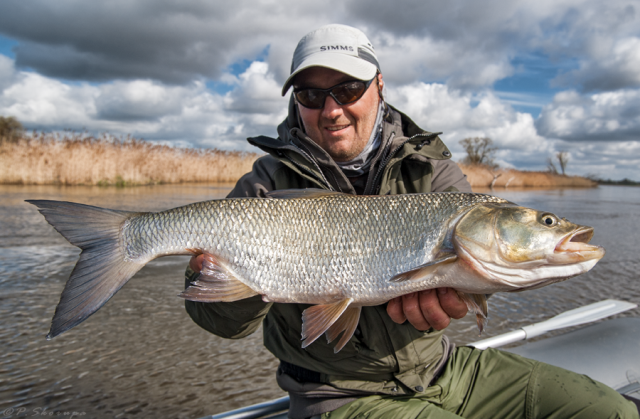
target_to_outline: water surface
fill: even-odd
[[[80,251],[66,242],[25,199],[46,199],[65,200],[118,209],[141,210],[161,210],[198,201],[224,197],[231,186],[199,185],[169,185],[129,188],[29,186],[0,186],[0,400],[0,412],[6,417],[20,413],[25,417],[44,412],[78,412],[92,418],[160,417],[195,418],[282,396],[273,376],[278,362],[262,345],[261,331],[239,341],[221,339],[201,329],[193,323],[184,310],[183,301],[176,296],[183,288],[183,274],[188,258],[168,257],[151,262],[102,308],[78,327],[50,341],[45,340],[54,308]],[[520,204],[554,213],[576,223],[593,226],[596,230],[592,242],[606,247],[607,255],[591,272],[571,280],[528,292],[495,295],[489,300],[490,319],[484,338],[547,318],[562,311],[608,298],[640,302],[640,260],[637,255],[640,244],[640,188],[606,186],[595,189],[527,190],[496,190],[491,193]],[[468,316],[448,327],[449,335],[458,345],[478,339],[474,317]],[[638,316],[640,311],[634,310],[620,316]]]

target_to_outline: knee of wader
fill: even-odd
[[[611,388],[587,376],[568,371],[560,368],[541,363],[537,367],[533,379],[534,385],[529,388],[530,408],[533,412],[540,413],[540,417],[601,418],[630,418],[635,419],[639,418],[636,405]]]

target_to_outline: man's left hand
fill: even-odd
[[[450,288],[439,288],[407,294],[390,300],[387,306],[387,311],[392,320],[397,323],[402,324],[407,320],[417,329],[424,332],[432,327],[437,330],[441,330],[447,327],[450,323],[451,318],[459,319],[465,316],[468,310],[466,303],[462,301],[454,290]]]

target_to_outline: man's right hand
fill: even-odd
[[[199,273],[202,269],[203,262],[204,258],[204,254],[199,254],[201,255],[194,256],[190,259],[189,264],[190,267],[194,272]]]
[[[432,327],[436,330],[444,330],[450,323],[451,318],[459,319],[465,316],[468,310],[467,305],[458,296],[456,291],[450,288],[440,288],[421,291],[408,294],[390,300],[387,306],[387,311],[392,320],[397,323],[401,324],[408,320],[417,330],[426,331]]]

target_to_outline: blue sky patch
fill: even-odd
[[[210,80],[205,83],[207,84],[206,85],[207,89],[212,91],[218,94],[223,95],[233,90],[235,86],[234,85],[215,80]]]
[[[269,53],[270,45],[267,45],[255,58],[251,60],[247,59],[244,59],[232,64],[228,68],[228,72],[236,76],[237,76],[245,72],[252,62],[259,61],[265,61]]]
[[[17,44],[18,46],[18,41],[15,40],[11,38],[6,37],[2,35],[0,35],[0,53],[13,59],[15,59],[15,52],[14,54],[13,49]]]
[[[510,63],[517,69],[514,75],[497,81],[493,86],[496,96],[508,103],[517,111],[530,113],[537,119],[543,106],[551,102],[555,94],[567,87],[552,87],[551,81],[560,74],[579,67],[575,60],[564,60],[560,62],[551,62],[548,57],[542,54],[532,53],[515,57]]]

